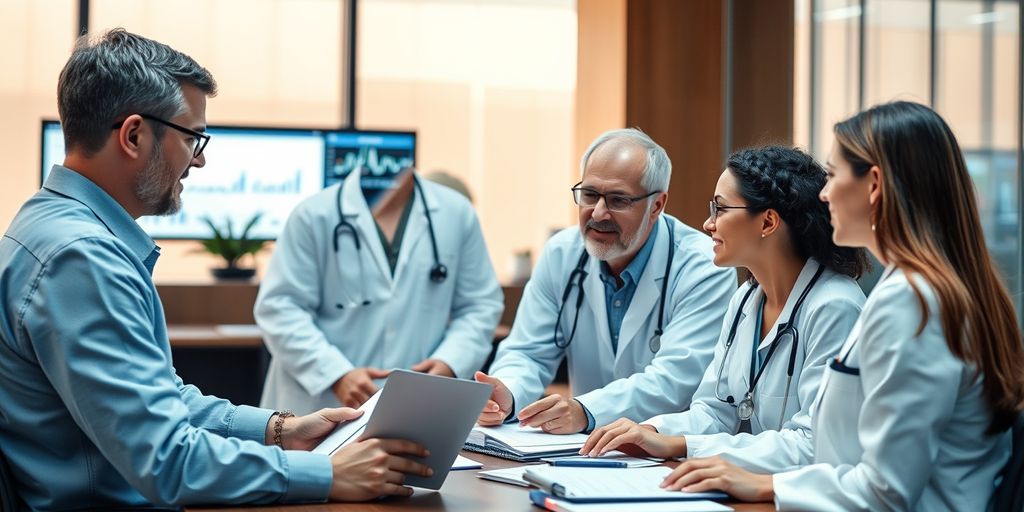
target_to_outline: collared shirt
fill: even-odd
[[[184,384],[173,369],[162,306],[150,276],[160,251],[122,206],[89,179],[69,169],[55,165],[43,188],[22,207],[0,243],[0,296],[4,302],[0,320],[0,446],[12,468],[19,496],[33,509],[91,508],[114,505],[225,503],[326,500],[333,477],[329,457],[262,445],[271,412],[202,395],[194,386]]]
[[[604,284],[608,322],[612,344],[613,352],[617,352],[618,346],[618,339],[622,323],[636,290],[637,286],[652,252],[658,230],[656,225],[652,230],[647,240],[632,260],[621,273],[620,277],[623,283],[620,287],[616,278],[611,274],[610,269],[606,262],[601,262],[600,268],[601,272],[599,277]]]

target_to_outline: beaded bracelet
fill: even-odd
[[[274,444],[280,448],[284,449],[282,438],[283,425],[286,418],[292,417],[296,416],[289,410],[286,410],[277,412],[277,417],[273,429],[274,433],[273,440]]]

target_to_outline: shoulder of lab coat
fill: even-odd
[[[801,343],[797,399],[800,409],[785,421],[780,430],[765,430],[755,435],[745,434],[716,433],[709,435],[690,435],[686,436],[688,457],[701,457],[719,455],[744,468],[761,473],[791,470],[813,463],[813,443],[810,411],[828,363],[838,352],[859,317],[865,298],[861,288],[852,278],[826,270],[819,281],[807,296],[796,320]],[[735,409],[712,396],[709,398],[731,410],[727,412],[735,418]]]
[[[623,416],[638,421],[655,415],[687,408],[713,356],[722,320],[736,286],[735,269],[715,266],[713,262],[712,240],[707,235],[665,214],[671,222],[676,246],[668,290],[666,322],[659,352],[643,370],[576,397],[594,417],[596,425],[603,425]]]
[[[528,283],[526,283],[510,334],[506,339],[500,342],[495,359],[490,368],[491,375],[500,379],[514,395],[515,413],[540,397],[544,390],[552,381],[566,350],[554,345],[553,337],[562,294],[570,273],[575,266],[584,249],[578,226],[572,226],[561,230],[546,242]],[[574,298],[570,297],[566,308],[574,307]]]
[[[717,399],[715,395],[715,386],[718,382],[718,370],[720,362],[725,355],[725,347],[731,326],[738,312],[743,298],[753,286],[750,281],[745,281],[734,291],[722,321],[721,327],[712,362],[707,367],[691,402],[689,410],[672,412],[655,416],[643,422],[654,427],[659,433],[670,435],[688,435],[687,440],[694,434],[709,434],[726,431],[735,428],[735,410],[732,406]],[[727,371],[723,370],[723,378]]]
[[[847,365],[858,366],[865,399],[858,413],[857,440],[827,439],[827,430],[820,425],[830,418],[819,418],[816,442],[859,443],[861,450],[860,460],[833,461],[829,464],[817,464],[793,472],[776,474],[773,479],[779,509],[891,510],[956,508],[984,510],[993,491],[993,480],[1009,454],[1005,436],[985,436],[990,417],[975,370],[950,353],[942,327],[937,300],[931,287],[921,276],[907,276],[898,270],[876,286],[864,308],[861,332]],[[922,332],[917,332],[923,311],[910,281],[927,301],[927,322]],[[957,458],[955,462],[937,460],[939,456]]]
[[[316,312],[320,306],[323,272],[330,249],[333,227],[337,222],[337,195],[340,184],[327,188],[300,202],[290,215],[276,243],[267,271],[261,284],[254,308],[254,317],[261,330],[268,350],[312,397],[323,392],[354,366],[337,347],[331,344],[316,324]]]

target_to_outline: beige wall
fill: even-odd
[[[357,127],[365,129],[412,129],[417,131],[417,167],[423,171],[442,169],[465,180],[472,193],[492,260],[500,279],[508,279],[513,253],[530,249],[534,262],[551,230],[574,223],[570,188],[576,175],[575,105],[577,57],[577,22],[575,1],[557,0],[528,2],[433,0],[362,0],[359,5]]]
[[[208,103],[207,119],[210,124],[244,124],[278,126],[338,127],[344,117],[341,99],[341,19],[344,2],[339,0],[204,0],[198,11],[196,2],[187,0],[92,0],[91,24],[95,31],[120,26],[183,50],[213,72],[221,93]],[[18,208],[39,187],[39,120],[44,118],[57,119],[55,94],[58,74],[70,53],[77,24],[77,1],[0,0],[0,39],[5,47],[0,64],[0,110],[4,116],[0,128],[0,151],[9,158],[0,190],[0,225],[7,226]],[[196,251],[199,243],[184,241],[158,241],[163,253],[155,274],[156,281],[209,281],[208,270],[221,262]],[[264,266],[270,255],[266,252],[257,260]]]

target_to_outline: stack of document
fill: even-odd
[[[543,458],[576,455],[582,447],[588,436],[583,434],[558,435],[545,433],[541,429],[530,427],[521,427],[517,424],[507,424],[494,427],[474,427],[466,441],[464,449],[521,462],[529,462],[538,461]]]

